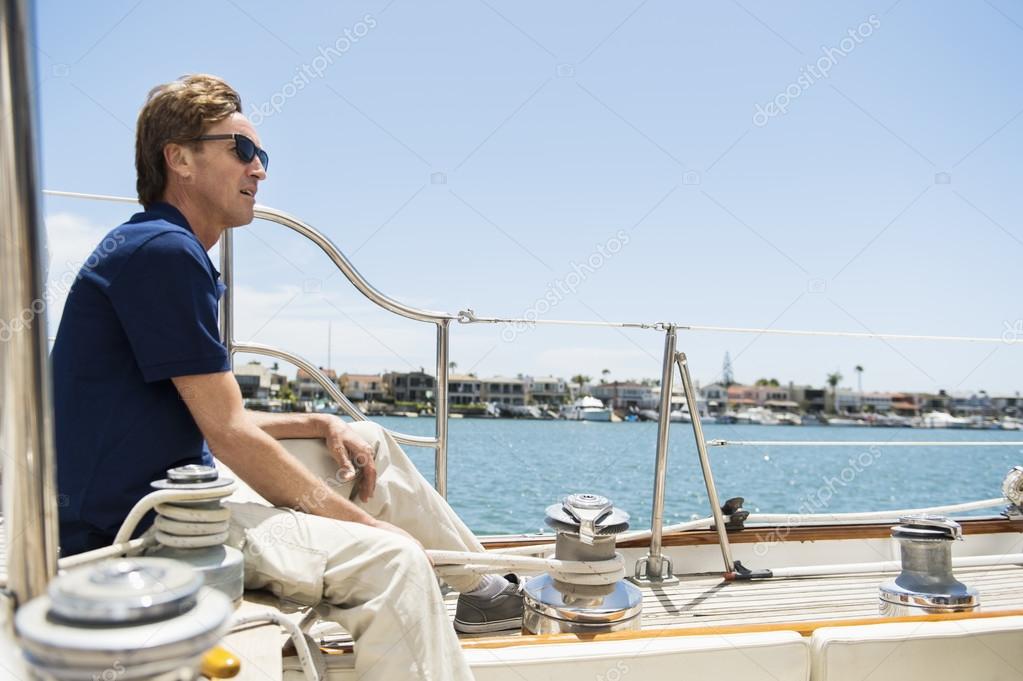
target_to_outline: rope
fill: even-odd
[[[128,541],[139,523],[148,512],[155,509],[159,515],[155,524],[156,530],[155,536],[158,543],[175,548],[199,548],[222,544],[228,538],[228,526],[229,510],[221,506],[220,500],[229,496],[235,491],[237,485],[233,484],[201,489],[166,489],[153,492],[140,499],[125,518],[114,540],[113,545]]]
[[[568,561],[551,558],[541,558],[493,553],[480,553],[428,550],[427,553],[440,576],[469,573],[480,574],[491,574],[500,570],[535,572],[546,572],[556,579],[569,584],[588,586],[613,584],[625,578],[624,559],[617,553],[613,559],[602,561]]]

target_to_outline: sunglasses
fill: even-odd
[[[212,135],[205,135],[195,138],[194,141],[229,140],[233,140],[235,143],[234,151],[237,156],[242,162],[247,164],[251,162],[254,157],[258,157],[265,172],[268,168],[269,158],[267,152],[256,145],[251,139],[244,135],[240,134],[214,134]]]

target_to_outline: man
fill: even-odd
[[[224,287],[207,253],[226,229],[251,223],[259,183],[265,179],[269,159],[252,124],[242,114],[239,95],[219,78],[196,74],[153,89],[138,118],[136,144],[137,192],[144,209],[108,235],[85,263],[68,297],[53,352],[59,489],[65,501],[61,510],[61,540],[64,556],[108,545],[129,510],[169,468],[189,463],[212,463],[211,451],[267,503],[233,503],[229,543],[244,551],[247,588],[268,588],[283,597],[309,604],[327,601],[333,615],[356,638],[356,671],[365,679],[471,679],[423,547],[480,552],[480,543],[418,473],[394,440],[373,424],[351,424],[330,416],[257,414],[246,411],[218,330],[217,304]],[[490,631],[519,624],[522,601],[514,581],[490,575],[449,580],[461,593],[455,625],[465,631]],[[286,438],[318,438],[319,449],[303,444],[306,467],[277,441]]]

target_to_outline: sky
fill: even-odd
[[[150,88],[189,72],[217,73],[237,89],[272,161],[258,201],[301,218],[328,236],[376,288],[409,305],[454,313],[469,308],[484,316],[987,337],[1006,342],[895,341],[680,331],[679,343],[700,383],[717,380],[727,351],[738,382],[766,377],[821,386],[834,370],[855,387],[855,365],[863,366],[862,389],[1013,393],[1023,388],[1022,215],[1023,93],[1018,81],[1023,53],[1023,8],[1006,0],[841,2],[623,0],[619,2],[445,1],[311,2],[38,2],[37,50],[43,186],[47,189],[134,196],[134,120]],[[315,247],[278,225],[258,221],[236,231],[236,336],[297,352],[320,366],[329,363],[340,372],[406,371],[434,365],[435,328],[381,311],[352,288]],[[607,368],[611,380],[659,376],[664,336],[657,330],[453,324],[450,355],[459,373],[599,376]],[[44,206],[49,242],[50,336],[59,321],[64,282],[105,233],[131,216],[134,206],[47,197]]]

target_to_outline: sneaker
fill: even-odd
[[[523,615],[523,600],[519,578],[513,574],[509,574],[504,577],[510,583],[496,597],[486,599],[463,594],[458,597],[454,625],[456,632],[475,634],[520,629]]]

